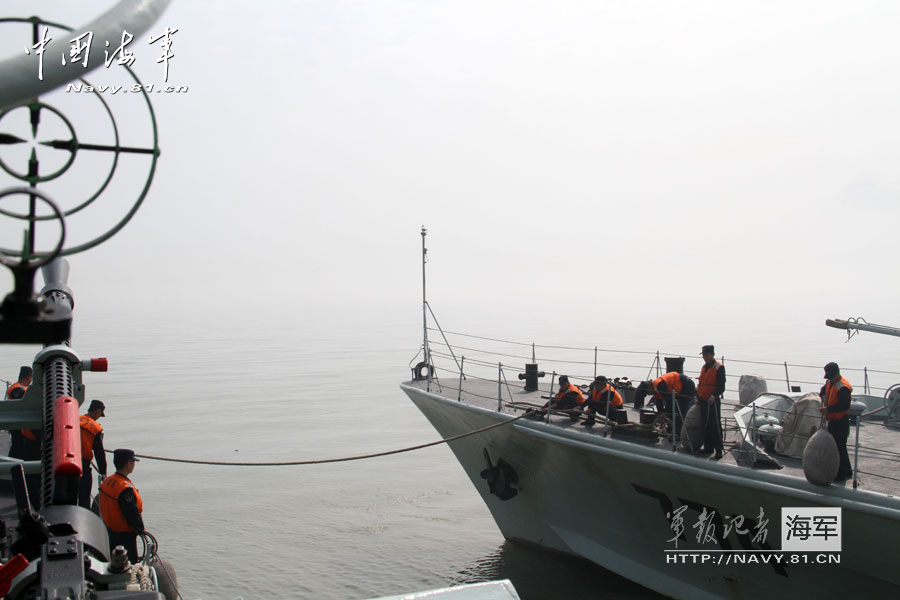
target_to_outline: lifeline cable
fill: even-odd
[[[196,464],[218,466],[296,466],[354,461],[408,452],[450,442],[483,432],[512,423],[531,414],[531,412],[526,412],[519,416],[472,431],[436,441],[409,447],[369,454],[346,457],[299,461],[273,462],[239,462],[207,461],[156,456],[139,454],[134,455],[143,459],[190,464]],[[109,449],[106,453],[113,453]]]
[[[144,552],[146,555],[148,548],[153,547],[153,552],[151,558],[147,561],[147,565],[164,571],[169,580],[174,588],[179,600],[184,600],[177,585],[177,579],[175,575],[169,572],[164,561],[158,552],[159,546],[158,540],[150,531],[145,531],[138,536],[140,536],[144,546]],[[147,536],[151,539],[153,543],[148,543]]]

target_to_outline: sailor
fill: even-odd
[[[115,449],[113,455],[113,463],[117,471],[99,485],[101,515],[108,531],[110,551],[120,545],[127,549],[129,560],[133,563],[137,562],[137,535],[145,531],[141,514],[143,505],[140,493],[128,477],[134,471],[135,463],[139,461],[131,449]]]
[[[703,446],[699,453],[705,455],[715,453],[714,459],[719,460],[723,455],[723,446],[720,416],[721,412],[721,398],[724,393],[726,384],[726,377],[724,365],[715,360],[715,350],[713,345],[703,345],[701,353],[704,363],[701,371],[697,387],[697,401],[705,427]]]
[[[10,430],[10,441],[9,456],[25,461],[32,461],[41,460],[41,431],[37,429]],[[19,373],[18,380],[7,389],[7,400],[19,400],[23,398],[28,388],[33,383],[33,372],[30,366],[21,366]],[[35,473],[26,475],[26,484],[31,497],[36,498],[40,489],[40,474]]]
[[[559,389],[557,394],[552,398],[540,409],[530,411],[529,418],[540,419],[546,414],[547,409],[580,409],[585,403],[585,397],[579,388],[569,382],[567,375],[561,375],[559,379]],[[569,416],[574,420],[578,418],[576,413]]]
[[[78,505],[90,509],[92,481],[91,464],[92,459],[96,457],[98,471],[101,478],[106,480],[107,472],[107,464],[103,444],[103,428],[97,421],[105,415],[105,405],[102,401],[94,399],[91,403],[86,414],[80,416],[82,463],[82,475],[79,486],[79,496]]]
[[[39,438],[41,433],[37,430],[24,429],[10,431],[11,443],[9,454],[12,457],[24,460],[39,460],[41,451]],[[19,373],[18,380],[8,387],[6,395],[8,400],[17,400],[22,399],[33,380],[33,372],[30,366],[21,366]]]
[[[690,378],[678,372],[669,372],[654,380],[643,381],[638,387],[635,394],[635,402],[641,404],[645,396],[652,392],[654,395],[651,401],[656,405],[658,411],[668,415],[672,415],[673,409],[672,400],[673,392],[677,408],[673,430],[676,436],[680,434],[683,418],[694,399],[696,394],[696,386]]]
[[[595,377],[594,381],[590,384],[589,395],[585,405],[588,417],[584,424],[587,428],[595,425],[595,414],[599,412],[605,415],[608,405],[610,410],[614,410],[623,407],[623,399],[614,386],[609,383],[607,378],[603,375]]]
[[[838,364],[830,361],[824,368],[826,382],[819,392],[824,404],[820,411],[826,418],[828,431],[834,438],[838,448],[840,459],[840,465],[835,481],[842,482],[852,477],[852,468],[847,449],[847,442],[850,427],[849,418],[849,412],[851,404],[852,387],[846,379],[841,376]]]
[[[9,454],[11,457],[24,459],[25,454],[35,455],[34,443],[29,446],[28,441],[35,442],[38,438],[35,431],[29,430],[10,430],[11,440],[11,444]],[[7,388],[6,397],[9,400],[18,400],[23,398],[28,388],[32,383],[33,373],[32,368],[27,366],[21,366],[19,373],[18,380]],[[38,459],[40,456],[40,447],[38,443],[36,450]]]
[[[585,402],[585,397],[579,388],[570,382],[566,375],[561,375],[559,379],[559,389],[557,395],[545,405],[545,408],[568,409],[581,407]]]
[[[32,367],[27,366],[21,366],[19,373],[18,380],[7,388],[6,397],[11,400],[20,399],[24,396],[27,389],[32,383],[33,375]]]

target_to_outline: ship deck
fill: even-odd
[[[886,494],[895,497],[900,496],[900,431],[887,427],[880,421],[861,419],[859,429],[858,472],[857,481],[858,489]],[[435,378],[431,382],[431,392],[441,396],[485,409],[518,416],[530,408],[543,406],[551,394],[547,384],[540,385],[539,390],[526,392],[520,386],[470,377],[460,382],[456,379]],[[722,403],[726,421],[724,445],[726,453],[719,462],[750,471],[763,469],[786,476],[805,480],[801,460],[773,453],[768,454],[777,465],[765,459],[766,455],[761,452],[754,457],[742,442],[733,414],[741,405],[726,395]],[[544,417],[544,421],[563,429],[570,429],[605,438],[615,425],[607,426],[602,415],[597,415],[597,423],[592,427],[586,427],[584,414],[574,419],[564,412],[552,412]],[[671,440],[661,436],[655,445],[635,441],[631,443],[658,448],[661,453],[689,452],[679,445],[674,450]],[[848,451],[853,465],[856,448],[856,429],[852,425],[848,443]],[[640,423],[640,411],[625,402],[629,423]],[[411,381],[406,383],[426,390],[428,381]],[[854,482],[853,479],[832,485],[852,488]]]

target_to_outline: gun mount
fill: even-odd
[[[90,32],[95,41],[89,50],[90,68],[48,60],[41,77],[35,75],[33,57],[20,55],[0,62],[0,175],[13,178],[14,186],[0,189],[0,215],[26,223],[21,240],[0,244],[0,263],[13,271],[13,287],[0,304],[0,343],[43,345],[33,360],[33,381],[22,398],[0,402],[0,428],[16,432],[27,430],[38,433],[36,457],[0,457],[0,485],[7,484],[7,503],[14,501],[15,517],[0,520],[0,594],[6,598],[165,600],[160,589],[174,578],[167,567],[158,575],[155,537],[143,533],[145,553],[139,564],[131,565],[118,548],[111,550],[106,527],[98,513],[78,505],[78,483],[83,474],[78,407],[85,401],[84,371],[106,371],[106,359],[81,359],[70,344],[74,296],[68,285],[69,266],[64,257],[95,247],[119,232],[137,212],[150,188],[160,152],[154,112],[147,92],[132,95],[146,102],[153,140],[145,147],[122,144],[111,106],[101,96],[85,97],[86,101],[99,100],[111,122],[112,139],[100,144],[76,131],[77,122],[41,96],[73,80],[84,78],[87,72],[103,64],[104,40],[117,40],[125,30],[136,36],[146,32],[168,5],[169,0],[122,0],[101,16],[76,30],[36,17],[0,19],[0,25],[23,25],[35,44],[40,30],[69,32],[76,37]],[[136,198],[114,225],[73,242],[66,219],[89,207],[108,190],[122,154],[146,155],[148,174]],[[83,197],[66,178],[78,152],[106,153],[111,166],[97,189]],[[32,149],[25,165],[14,164],[3,150],[28,142]],[[43,114],[62,121],[63,127],[55,127],[57,139],[46,139],[41,126]],[[27,113],[30,131],[9,131],[17,119],[4,119],[15,111]],[[42,50],[67,51],[70,35],[54,35],[55,42]],[[49,181],[63,182],[54,192],[56,199],[37,186]],[[43,152],[63,153],[63,160],[41,162]],[[45,285],[35,294],[34,276],[41,270]],[[43,234],[55,227],[56,233],[48,245]],[[141,83],[127,66],[122,66],[137,85]]]

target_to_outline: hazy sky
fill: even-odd
[[[670,318],[695,319],[710,304],[725,316],[757,311],[822,321],[826,316],[865,316],[876,322],[900,323],[896,307],[900,136],[900,4],[893,2],[465,2],[203,2],[175,0],[151,32],[176,27],[168,83],[190,87],[186,94],[153,94],[162,153],[148,200],[128,227],[110,242],[72,260],[72,284],[82,301],[103,308],[117,289],[156,308],[203,301],[236,308],[275,302],[294,307],[399,306],[415,311],[420,300],[420,225],[429,227],[429,299],[445,313],[481,306],[488,312],[621,314],[651,310]],[[105,10],[112,2],[3,2],[4,13],[81,25]],[[46,102],[67,106],[82,141],[111,131],[94,95],[56,93]],[[122,127],[132,145],[148,145],[147,115],[138,97],[103,96],[122,105]],[[159,49],[137,39],[135,70],[144,83],[164,84]],[[0,25],[4,56],[21,53],[30,42],[28,27]],[[128,204],[116,196],[90,217],[101,221],[124,213]],[[121,190],[139,180],[141,160],[123,160]],[[54,190],[61,196],[94,175],[78,175]],[[124,78],[123,73],[102,68],[87,79]],[[101,161],[79,154],[73,169]],[[70,228],[83,234],[93,225],[73,221]],[[11,182],[0,172],[0,189]]]

